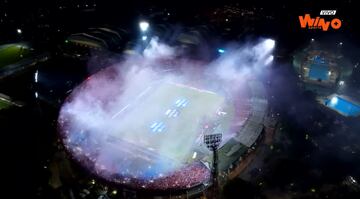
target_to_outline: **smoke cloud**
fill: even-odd
[[[152,179],[174,171],[187,161],[187,154],[191,152],[194,143],[178,143],[183,139],[180,131],[178,137],[172,137],[164,133],[162,138],[148,136],[149,132],[142,132],[153,121],[158,122],[153,115],[161,115],[167,105],[161,101],[156,101],[156,96],[161,94],[159,90],[172,89],[165,85],[174,84],[191,86],[209,92],[210,99],[212,93],[216,93],[226,99],[236,100],[237,95],[246,89],[246,78],[255,78],[263,73],[273,59],[271,54],[275,44],[273,40],[263,38],[258,41],[240,45],[233,45],[216,59],[209,63],[204,63],[180,57],[176,47],[171,47],[153,38],[142,54],[130,55],[124,60],[92,76],[80,86],[76,88],[68,99],[63,105],[60,112],[59,122],[65,145],[79,161],[85,161],[97,172],[105,170],[109,174],[115,174],[142,179]],[[158,148],[140,148],[143,146],[154,146]],[[139,159],[146,160],[147,164],[142,163]],[[141,147],[135,149],[134,144]],[[150,104],[145,102],[155,102]]]

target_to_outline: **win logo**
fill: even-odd
[[[320,17],[311,18],[310,14],[305,14],[305,16],[299,16],[299,20],[301,28],[306,29],[304,28],[311,29],[320,29],[323,31],[328,31],[329,27],[336,30],[340,28],[342,24],[341,20],[337,18],[334,18],[330,20],[325,20],[324,18]],[[320,13],[320,15],[335,15],[336,11],[337,10],[322,10]]]

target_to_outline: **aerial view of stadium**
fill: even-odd
[[[107,68],[91,76],[73,91],[61,108],[59,119],[60,130],[66,148],[77,158],[98,175],[110,181],[138,188],[161,190],[184,189],[208,183],[210,176],[211,161],[209,156],[211,152],[204,142],[204,136],[211,134],[222,133],[222,141],[220,148],[232,138],[242,136],[246,138],[238,138],[239,143],[248,137],[240,132],[251,111],[251,107],[245,105],[250,103],[248,83],[249,74],[244,74],[240,80],[236,77],[219,76],[215,73],[228,58],[236,62],[236,58],[230,57],[225,57],[209,65],[196,63],[186,60],[174,60],[171,66],[161,66],[157,59],[146,57],[140,58]],[[264,68],[271,52],[275,45],[274,41],[270,39],[264,39],[252,50],[257,50],[263,58],[248,66]],[[157,50],[152,43],[147,50]],[[240,84],[236,87],[228,85]],[[139,75],[133,77],[134,72]],[[99,89],[107,84],[106,88]],[[197,68],[195,74],[193,67]],[[156,68],[151,66],[156,63]],[[162,57],[167,55],[158,54]],[[213,81],[218,82],[215,86]]]
[[[2,183],[9,198],[70,199],[263,199],[360,199],[360,33],[356,2],[347,0],[334,2],[301,0],[292,2],[284,0],[266,1],[259,0],[242,2],[233,0],[217,1],[128,1],[73,0],[35,1],[3,0],[0,4],[0,129],[2,133],[3,173]]]

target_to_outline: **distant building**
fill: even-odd
[[[77,58],[89,58],[91,51],[100,51],[107,50],[116,52],[117,51],[121,51],[124,47],[128,41],[128,35],[126,31],[120,29],[118,30],[102,27],[98,28],[89,28],[86,32],[76,33],[70,35],[65,39],[64,43],[61,47],[63,50],[64,55],[66,55]]]

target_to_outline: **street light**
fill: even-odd
[[[22,30],[18,28],[17,31],[18,34],[21,34],[22,32]]]

